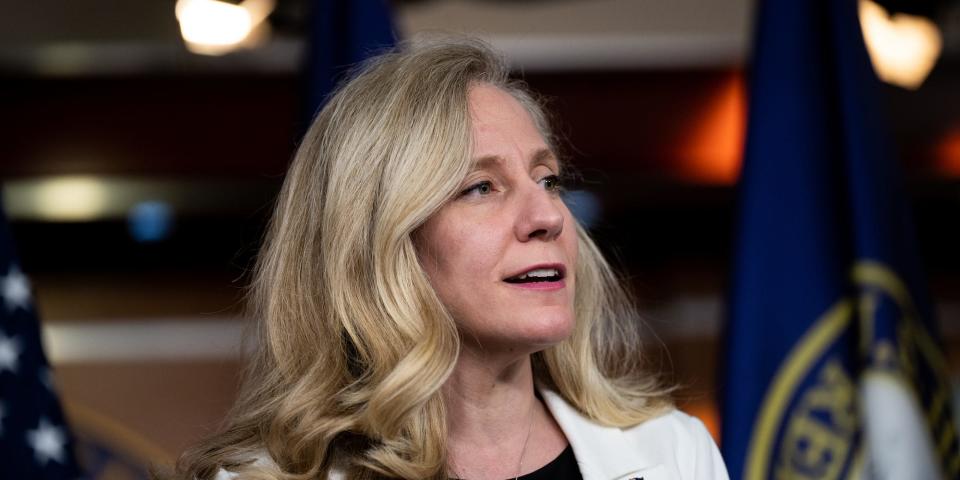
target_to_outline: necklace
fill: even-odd
[[[528,442],[530,437],[532,428],[533,420],[533,407],[531,405],[530,418],[526,435],[523,443],[519,460],[518,464],[517,473],[513,480],[517,480],[523,471],[523,461]],[[459,468],[453,471],[454,475],[461,480],[467,480],[466,477],[461,476],[457,471]]]
[[[530,420],[528,423],[528,428],[526,436],[521,450],[521,454],[519,460],[517,474],[514,479],[514,480],[518,479],[523,470],[523,461],[525,453],[531,432],[532,428],[533,418],[533,413],[531,410],[530,416]]]

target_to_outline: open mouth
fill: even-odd
[[[558,282],[564,278],[564,273],[562,269],[556,268],[535,268],[515,276],[504,279],[505,282],[515,284],[553,282]]]

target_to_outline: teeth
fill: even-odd
[[[525,273],[517,277],[522,280],[529,277],[542,278],[547,278],[552,277],[559,276],[559,271],[556,269],[536,269]]]

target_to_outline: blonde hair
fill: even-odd
[[[412,237],[419,226],[451,198],[470,167],[470,122],[466,101],[470,86],[485,82],[509,92],[528,110],[549,143],[555,144],[543,109],[521,83],[509,79],[505,62],[483,43],[471,39],[435,40],[400,46],[362,65],[349,82],[342,85],[315,119],[291,165],[254,272],[250,295],[257,347],[247,366],[241,393],[222,431],[181,456],[178,471],[185,478],[211,479],[221,467],[241,473],[244,478],[295,479],[324,478],[335,465],[353,478],[446,478],[445,409],[441,389],[456,362],[460,345],[456,325],[432,288],[418,260]],[[643,372],[638,319],[629,297],[587,233],[577,225],[580,247],[576,275],[576,328],[567,340],[533,356],[536,381],[554,390],[591,419],[613,426],[632,426],[662,412],[670,403],[655,377]],[[276,465],[251,464],[252,459],[268,455]]]

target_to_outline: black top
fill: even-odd
[[[559,456],[546,465],[539,469],[526,475],[519,477],[520,480],[583,480],[577,464],[572,448],[569,444]]]
[[[571,446],[569,445],[554,459],[549,463],[537,470],[528,474],[518,477],[517,480],[583,480],[578,465]]]

